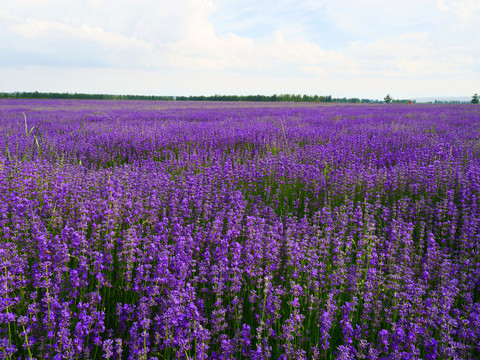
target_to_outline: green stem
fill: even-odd
[[[31,353],[30,346],[28,339],[28,334],[27,336],[26,331],[24,325],[22,325],[23,330],[25,334],[25,340],[27,347],[27,349],[30,359],[34,358],[33,357]]]
[[[5,293],[9,292],[8,291],[7,280],[8,276],[7,271],[7,266],[4,267],[5,271],[5,280],[6,278],[5,287]],[[12,344],[12,338],[11,334],[10,321],[8,321],[9,342],[9,346],[13,345]],[[6,305],[7,319],[9,316],[9,305],[8,304]]]

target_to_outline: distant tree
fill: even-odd
[[[384,99],[385,103],[391,103],[393,99],[390,95],[391,94],[387,94],[387,95]]]
[[[165,96],[143,95],[125,95],[103,94],[67,93],[47,93],[35,91],[36,92],[14,92],[10,93],[4,92],[0,92],[0,98],[23,98],[28,99],[32,98],[39,99],[90,99],[113,100],[145,100],[168,101],[257,101],[267,102],[265,101],[284,102],[312,102],[329,103],[333,102],[346,103],[357,103],[361,102],[374,103],[379,103],[381,100],[376,100],[353,98],[334,98],[330,95],[326,96],[293,94],[275,94],[270,96],[266,95],[223,95],[217,94],[209,96]],[[390,102],[394,102],[401,101],[391,99]]]
[[[474,94],[472,97],[471,103],[476,104],[480,103],[479,102],[479,98],[477,94]]]

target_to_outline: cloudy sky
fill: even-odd
[[[82,0],[0,0],[0,91],[38,91],[173,95],[250,94],[298,93],[369,98],[383,98],[388,92],[395,98],[431,96],[469,96],[480,91],[480,0],[306,0],[302,1],[288,0]]]

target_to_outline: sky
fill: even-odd
[[[161,95],[263,94],[267,95],[288,93],[381,99],[388,93],[394,98],[410,98],[432,96],[469,96],[480,91],[480,0],[329,0],[176,0],[172,1],[122,0],[109,1],[105,0],[0,0],[0,92],[19,91]]]

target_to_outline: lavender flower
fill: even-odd
[[[0,131],[6,140],[0,146],[0,358],[51,359],[179,359],[358,358],[367,359],[478,358],[480,335],[480,177],[478,131],[480,108],[465,106],[319,106],[315,104],[249,104],[68,101],[4,99],[0,100]],[[41,125],[42,136],[34,147],[17,121],[24,111],[29,127]]]

